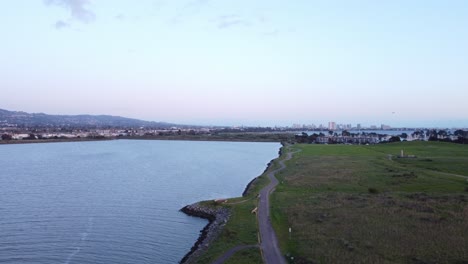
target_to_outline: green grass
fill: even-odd
[[[256,215],[250,212],[257,206],[257,195],[261,189],[270,182],[265,174],[279,167],[276,160],[269,167],[267,171],[257,178],[251,185],[245,197],[241,197],[229,199],[228,203],[234,203],[247,200],[246,202],[223,205],[231,210],[231,217],[228,222],[224,227],[219,236],[195,263],[210,263],[215,260],[231,248],[240,245],[253,245],[258,244],[258,228]],[[262,261],[259,249],[252,248],[240,251],[230,258],[228,263],[261,263]],[[202,202],[207,206],[217,206],[211,201]],[[280,158],[284,158],[283,154]]]
[[[302,150],[287,163],[288,168],[279,174],[280,184],[271,196],[273,225],[279,237],[281,247],[284,253],[295,258],[292,263],[423,263],[427,262],[442,263],[463,263],[468,260],[468,194],[465,190],[468,186],[468,180],[462,176],[468,176],[468,146],[437,142],[403,142],[401,143],[372,145],[368,146],[350,145],[297,145],[293,148]],[[396,158],[402,148],[406,155],[416,155],[416,158]],[[291,239],[288,231],[288,227],[292,228]],[[394,156],[389,160],[389,154]]]
[[[244,203],[233,205],[225,205],[231,209],[231,218],[225,226],[216,241],[212,243],[206,252],[198,259],[196,263],[210,263],[219,257],[229,249],[238,245],[250,245],[257,244],[257,224],[255,215],[251,214],[251,210],[256,207],[256,198]]]
[[[259,248],[249,248],[251,249],[246,249],[235,253],[232,257],[225,262],[225,264],[247,264],[245,263],[252,264],[259,264],[263,263],[262,257]]]

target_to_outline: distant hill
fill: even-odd
[[[20,111],[11,111],[0,109],[0,125],[12,125],[22,127],[78,127],[101,128],[109,127],[118,128],[135,128],[139,127],[154,128],[167,128],[175,126],[181,127],[185,127],[187,126],[161,122],[155,122],[109,115],[50,115],[42,113],[28,113]]]

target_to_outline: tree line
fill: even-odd
[[[378,134],[374,132],[368,133],[364,132],[356,133],[352,133],[346,130],[345,130],[340,133],[335,131],[330,131],[326,134],[322,133],[315,133],[310,135],[304,132],[295,136],[295,141],[298,143],[304,143],[308,144],[317,142],[317,138],[328,136],[329,138],[328,143],[337,143],[338,141],[333,139],[339,137],[370,137],[379,138],[379,142],[395,142],[406,141],[409,136],[407,133],[403,133],[396,135],[390,136],[387,140],[388,134]],[[438,129],[429,129],[425,130],[417,130],[410,134],[413,140],[420,140],[435,141],[450,142],[464,144],[468,144],[468,131],[460,129],[457,130],[452,133],[450,130]],[[349,143],[353,143],[353,140],[349,140]]]

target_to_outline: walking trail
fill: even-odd
[[[260,247],[265,264],[286,264],[286,261],[279,248],[276,234],[271,224],[270,216],[269,195],[274,190],[278,183],[278,181],[275,176],[278,172],[286,168],[286,166],[284,162],[290,160],[295,152],[288,152],[285,159],[279,161],[280,168],[270,172],[267,175],[270,181],[268,185],[261,189],[260,194],[258,208],[258,221],[260,236]],[[259,245],[239,245],[229,250],[212,263],[215,264],[221,264],[237,252],[249,248],[256,247]]]

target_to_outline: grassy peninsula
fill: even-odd
[[[283,251],[291,263],[466,263],[468,257],[468,146],[449,143],[417,141],[374,145],[321,145],[297,144],[284,151],[281,159],[286,151],[299,151],[290,161],[286,162],[287,168],[278,174],[280,184],[271,197],[271,217]],[[258,242],[256,217],[250,211],[256,207],[258,190],[268,183],[264,173],[250,187],[247,196],[229,200],[227,204],[217,205],[211,201],[203,202],[209,206],[223,206],[231,209],[232,216],[216,241],[211,244],[197,263],[209,263],[236,245],[250,245]],[[262,263],[260,249],[253,248],[235,253],[226,263]],[[273,170],[278,164],[274,161],[268,169]],[[399,158],[402,149],[405,155]]]

